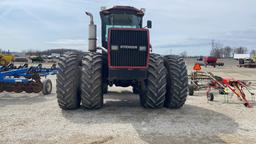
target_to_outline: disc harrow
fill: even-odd
[[[23,92],[30,93],[38,93],[42,91],[44,89],[49,91],[42,93],[47,94],[51,93],[52,88],[52,84],[50,80],[46,79],[47,82],[41,81],[41,77],[45,77],[45,78],[49,75],[53,75],[57,74],[57,71],[56,64],[54,64],[49,68],[43,68],[41,63],[37,66],[28,67],[28,63],[21,66],[16,67],[14,64],[9,64],[9,65],[1,67],[0,68],[0,92],[6,91],[7,92],[12,92],[19,93]]]

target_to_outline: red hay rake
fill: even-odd
[[[192,72],[190,76],[191,80],[191,83],[189,87],[189,94],[193,96],[194,90],[199,90],[204,88],[208,90],[207,91],[206,93],[208,101],[213,101],[214,99],[214,95],[211,91],[213,90],[211,89],[218,89],[220,94],[228,94],[228,90],[233,94],[237,96],[239,100],[241,100],[245,106],[245,107],[250,108],[254,107],[253,106],[247,99],[245,92],[246,91],[251,95],[252,99],[252,101],[255,101],[252,85],[254,85],[250,82],[248,82],[232,79],[234,78],[224,78],[217,76],[210,72],[207,72],[201,71],[201,67],[200,69],[196,64],[194,68],[195,71]],[[208,82],[206,83],[205,83],[203,84],[199,82],[203,80]]]

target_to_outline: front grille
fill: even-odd
[[[110,56],[110,66],[119,66],[138,67],[142,67],[147,65],[147,61],[148,47],[148,31],[143,29],[137,30],[139,29],[133,30],[135,29],[123,29],[125,30],[119,29],[113,29],[111,30],[110,31],[110,40],[109,44]]]

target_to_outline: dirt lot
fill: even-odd
[[[89,144],[132,143],[147,143],[151,144],[160,143],[162,144],[169,143],[256,143],[256,106],[250,109],[246,108],[233,96],[229,103],[224,103],[224,97],[220,95],[216,95],[214,102],[208,103],[204,91],[198,92],[193,96],[188,97],[186,104],[182,109],[176,110],[163,109],[151,110],[140,108],[138,96],[131,93],[131,88],[110,88],[110,92],[105,97],[105,103],[104,108],[96,111],[91,111],[80,109],[73,111],[63,111],[58,107],[56,99],[55,87],[52,95],[44,96],[41,94],[25,94],[27,93],[18,94],[4,93],[0,94],[0,144],[14,143],[29,144],[39,143],[37,144],[52,144],[59,143],[64,144],[68,143]],[[236,68],[235,61],[228,60],[224,60],[226,66],[215,68],[207,68],[204,70],[211,71],[221,76],[232,77],[244,80],[256,80],[256,69]],[[194,64],[194,60],[188,59],[187,61],[189,71]],[[55,76],[51,76],[52,81],[55,85]]]

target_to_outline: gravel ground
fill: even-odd
[[[14,143],[27,144],[53,144],[57,143],[66,144],[89,144],[132,143],[147,143],[152,144],[159,143],[163,144],[172,143],[249,143],[256,143],[256,107],[249,109],[244,107],[241,103],[234,95],[228,103],[224,102],[224,96],[216,95],[214,102],[207,102],[204,91],[196,92],[194,96],[188,97],[186,104],[182,109],[176,110],[163,109],[151,110],[140,108],[138,96],[131,93],[131,88],[118,88],[114,87],[110,88],[110,92],[105,96],[104,104],[104,108],[96,111],[91,111],[80,109],[73,111],[63,111],[57,106],[55,88],[54,86],[53,94],[46,96],[39,94],[29,94],[23,93],[19,94],[9,93],[4,93],[0,94],[0,144]],[[206,68],[205,71],[211,71],[219,75],[238,79],[249,80],[256,80],[255,69],[235,68],[235,61],[225,60],[226,66],[215,68]],[[189,71],[194,64],[194,60],[187,60],[188,67]],[[50,77],[55,85],[55,76]]]

